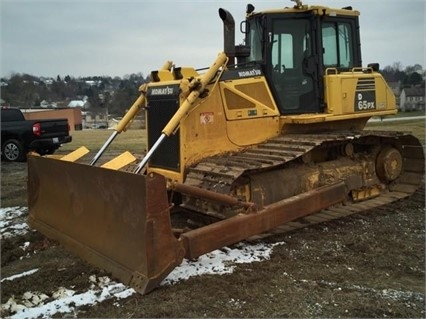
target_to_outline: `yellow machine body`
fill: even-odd
[[[108,271],[116,278],[143,294],[155,289],[183,258],[192,259],[218,248],[250,238],[292,230],[376,207],[410,195],[421,185],[424,174],[424,153],[422,144],[410,134],[401,132],[372,132],[362,129],[370,118],[396,114],[395,97],[378,70],[377,63],[362,67],[358,19],[359,12],[350,8],[335,9],[319,6],[305,6],[298,0],[293,8],[255,12],[253,6],[248,5],[246,15],[245,45],[235,46],[234,21],[228,10],[218,9],[224,25],[224,49],[208,69],[196,70],[191,67],[176,67],[170,60],[151,74],[151,82],[141,85],[139,96],[108,139],[90,161],[84,159],[89,150],[83,147],[61,158],[33,154],[28,156],[28,200],[30,225],[93,264]],[[102,156],[118,134],[125,132],[136,115],[143,111],[147,125],[147,140],[140,143],[148,149],[141,161],[131,150],[107,162]]]
[[[218,80],[206,87],[209,93],[209,97],[201,101],[180,122],[179,129],[176,133],[180,138],[179,151],[179,163],[176,170],[148,166],[148,172],[154,172],[163,175],[172,182],[184,183],[187,168],[204,159],[216,155],[231,152],[237,152],[249,146],[259,144],[290,130],[294,133],[304,133],[317,130],[320,126],[322,131],[332,131],[344,128],[362,130],[369,119],[374,116],[381,116],[393,115],[397,113],[395,97],[392,91],[380,73],[374,72],[369,68],[355,68],[351,71],[338,73],[337,69],[327,70],[327,74],[324,78],[325,96],[327,107],[324,113],[313,113],[294,115],[281,115],[264,76],[222,81]],[[161,80],[149,84],[148,90],[162,90],[167,87],[182,86],[181,80],[170,80],[173,76],[169,71],[170,75],[165,82]],[[373,89],[375,96],[375,105],[370,105],[361,97],[364,92],[371,93]],[[179,99],[181,103],[186,99],[180,95]],[[148,110],[146,117],[150,123]],[[356,106],[359,110],[355,111]]]

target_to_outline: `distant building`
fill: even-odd
[[[40,107],[43,108],[49,108],[49,109],[61,107],[65,107],[64,103],[58,102],[52,102],[45,100],[44,100],[40,102]],[[60,105],[57,104],[60,103]]]
[[[58,108],[52,109],[40,108],[38,109],[21,109],[24,115],[27,120],[48,119],[67,118],[71,131],[78,130],[82,130],[83,127],[82,122],[82,113],[80,108]]]
[[[105,113],[95,113],[97,114],[90,112],[82,112],[82,120],[83,128],[86,129],[100,129],[105,128],[103,129],[109,128],[109,121],[108,117],[110,117]]]
[[[408,88],[403,88],[400,95],[400,107],[399,107],[401,111],[414,111],[425,110],[425,102],[426,98],[425,93],[425,87],[412,87]]]
[[[399,106],[400,104],[401,85],[401,84],[400,80],[395,82],[387,82],[387,83],[391,89],[395,96],[396,100],[396,105]]]
[[[80,108],[85,109],[89,108],[90,105],[88,101],[86,100],[71,100],[68,104],[67,106],[70,108],[75,108],[79,107]]]
[[[41,81],[47,85],[52,85],[54,81],[54,79],[52,78],[40,77],[40,81]]]

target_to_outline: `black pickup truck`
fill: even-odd
[[[1,159],[7,161],[26,161],[26,154],[30,151],[34,151],[42,155],[49,154],[53,154],[62,144],[71,142],[72,138],[69,134],[69,125],[67,119],[53,119],[31,120],[26,120],[20,109],[14,108],[7,108],[1,107]]]

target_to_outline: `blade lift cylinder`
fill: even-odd
[[[134,171],[135,174],[137,174],[143,169],[162,142],[165,138],[171,136],[175,132],[178,127],[180,122],[190,111],[194,104],[202,93],[209,82],[213,80],[220,68],[227,64],[228,59],[225,53],[220,53],[215,61],[204,75],[191,81],[190,85],[193,89],[184,102],[179,108],[162,131],[162,133],[153,146],[138,165]]]
[[[94,157],[91,161],[89,165],[91,166],[95,165],[98,160],[114,140],[121,132],[126,131],[128,127],[133,120],[144,106],[146,99],[146,94],[147,84],[145,83],[140,86],[139,90],[141,93],[137,100],[133,104],[129,110],[116,126],[113,132],[108,139]],[[162,66],[161,70],[170,70],[172,66],[172,61],[168,61]]]

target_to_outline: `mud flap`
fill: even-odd
[[[153,174],[148,176],[140,175],[35,156],[28,156],[28,198],[30,227],[35,228],[48,237],[52,238],[90,263],[109,272],[122,282],[129,285],[140,293],[145,294],[157,287],[164,278],[182,261],[184,253],[183,247],[172,233],[165,179],[161,176]]]

